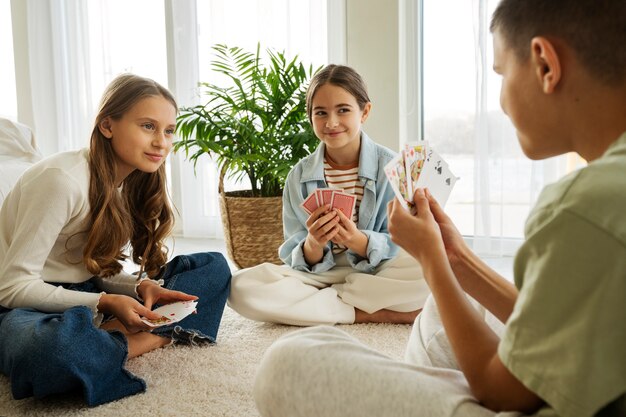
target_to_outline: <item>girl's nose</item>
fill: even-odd
[[[326,126],[328,128],[333,128],[337,126],[338,125],[338,121],[335,117],[331,116],[327,119]]]
[[[167,140],[166,136],[165,131],[161,130],[157,130],[159,131],[155,131],[154,137],[152,142],[153,146],[160,148],[165,148],[167,143]]]

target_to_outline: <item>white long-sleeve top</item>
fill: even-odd
[[[98,322],[97,306],[101,294],[68,290],[49,283],[80,283],[88,280],[93,276],[86,269],[82,261],[82,254],[90,224],[88,149],[60,153],[40,161],[25,172],[8,195],[0,210],[0,305],[9,308],[33,308],[45,312],[61,312],[71,307],[80,305],[89,306]],[[106,292],[136,296],[137,277],[123,271],[114,277],[95,280],[100,289]]]

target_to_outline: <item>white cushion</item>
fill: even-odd
[[[34,136],[30,128],[20,123],[8,119],[0,118],[0,207],[6,196],[23,172],[43,157],[38,149]]]

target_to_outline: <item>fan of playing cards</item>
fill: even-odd
[[[385,172],[398,199],[404,208],[414,213],[413,194],[419,188],[427,188],[440,205],[444,206],[458,178],[451,172],[448,165],[439,154],[432,149],[427,142],[423,141],[418,143],[407,143],[402,151],[385,166]]]
[[[197,301],[182,301],[164,305],[153,310],[156,313],[161,314],[162,317],[158,319],[152,319],[142,318],[143,322],[153,327],[157,327],[181,321],[186,317],[196,311]]]
[[[328,188],[323,188],[321,189],[317,189],[307,197],[301,205],[303,208],[309,215],[319,207],[326,204],[330,204],[330,210],[336,209],[342,212],[348,219],[352,219],[357,198],[352,194],[345,193],[339,190]]]

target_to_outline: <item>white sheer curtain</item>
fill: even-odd
[[[169,55],[170,83],[172,79],[172,70],[190,64],[191,55],[195,55],[199,66],[197,71],[185,77],[177,76],[175,89],[181,106],[190,106],[204,102],[200,91],[194,89],[195,95],[188,95],[190,86],[196,86],[198,81],[218,83],[215,74],[211,72],[210,63],[212,56],[211,46],[219,43],[255,51],[258,42],[262,49],[271,48],[285,52],[290,57],[297,55],[304,61],[318,66],[327,63],[326,2],[317,0],[197,0],[168,0],[172,5],[171,16],[174,53]],[[218,203],[218,176],[216,164],[207,156],[200,158],[194,169],[193,164],[185,159],[183,152],[172,157],[172,195],[181,214],[178,233],[188,237],[210,237],[221,238],[223,234]],[[227,191],[236,189],[247,188],[249,184],[226,181],[225,187]],[[197,39],[195,43],[189,37],[190,28],[193,33],[197,27]],[[184,36],[188,41],[182,42]]]
[[[84,146],[84,139],[91,129],[90,118],[92,113],[91,88],[89,69],[84,63],[89,60],[89,49],[85,43],[88,38],[87,29],[87,3],[80,0],[65,0],[49,1],[27,0],[20,5],[23,9],[23,23],[26,27],[21,27],[28,42],[27,48],[14,50],[16,55],[21,54],[27,64],[24,69],[25,74],[17,74],[22,80],[23,90],[32,92],[29,98],[30,108],[25,110],[31,114],[25,118],[30,120],[44,155]]]
[[[3,94],[0,94],[0,117],[8,118],[13,120],[17,120],[17,100],[15,84],[14,58],[12,28],[11,21],[11,5],[10,0],[0,0],[0,62],[4,63],[0,67],[0,90]]]
[[[499,106],[500,77],[492,71],[493,61],[492,37],[489,31],[490,17],[499,0],[440,0],[436,2],[423,2],[424,125],[425,137],[448,161],[454,173],[460,177],[447,205],[446,209],[464,235],[469,236],[475,250],[482,255],[512,255],[522,241],[525,220],[541,189],[578,165],[576,158],[562,157],[533,162],[526,158],[519,147],[513,126]]]

